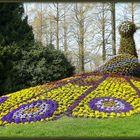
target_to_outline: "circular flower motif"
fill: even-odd
[[[101,112],[109,112],[107,113],[116,112],[128,112],[129,110],[133,110],[132,106],[128,103],[125,101],[121,99],[109,97],[104,97],[102,98],[96,98],[92,99],[89,103],[90,108],[94,110],[97,110]]]
[[[39,121],[39,120],[51,117],[56,109],[57,109],[58,105],[59,104],[55,101],[49,100],[37,100],[39,101],[34,101],[30,103],[24,104],[19,107],[16,109],[15,109],[2,118],[2,121],[7,121],[9,123],[13,122],[18,123],[22,122],[22,123],[26,122]]]
[[[0,97],[0,104],[4,102],[4,101],[8,99],[8,97],[6,96],[2,97]]]

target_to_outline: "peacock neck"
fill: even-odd
[[[129,36],[121,36],[120,43],[120,50],[119,48],[118,54],[129,54],[135,56],[137,58],[138,58],[137,51],[136,53],[135,43],[133,35]]]

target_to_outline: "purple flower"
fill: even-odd
[[[17,108],[12,111],[2,118],[2,121],[6,121],[10,123],[13,122],[18,123],[22,122],[23,123],[27,122],[38,121],[42,119],[44,119],[48,117],[51,117],[56,109],[58,108],[58,103],[56,101],[48,100],[37,100],[39,101],[34,101],[30,103],[24,104]]]
[[[16,118],[15,121],[15,123],[20,123],[20,121],[21,123],[20,118]]]
[[[2,97],[0,97],[0,104],[7,100],[9,98],[6,96]]]
[[[94,110],[99,110],[101,112],[109,112],[107,113],[114,112],[128,112],[129,110],[133,110],[133,107],[128,103],[121,99],[110,97],[103,97],[99,98],[95,98],[93,99],[89,102],[89,107]]]

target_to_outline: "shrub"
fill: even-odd
[[[31,48],[25,51],[25,50],[20,51],[16,52],[16,56],[15,53],[15,51],[11,51],[14,53],[11,53],[6,55],[10,57],[10,54],[12,59],[9,59],[9,64],[11,65],[7,65],[7,71],[5,76],[3,80],[4,80],[4,86],[3,84],[4,90],[2,90],[6,93],[16,91],[20,89],[25,88],[32,86],[33,86],[60,79],[71,76],[74,74],[74,68],[66,58],[62,52],[57,50],[53,49],[53,47],[49,48],[49,47],[50,46],[46,47],[36,44]],[[19,54],[20,56],[20,57],[18,56]],[[5,57],[7,56],[2,56]]]

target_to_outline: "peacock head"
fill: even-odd
[[[136,27],[134,23],[130,21],[125,21],[121,23],[119,27],[119,31],[120,35],[125,37],[129,36],[133,36],[133,35],[136,31]]]

